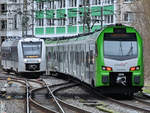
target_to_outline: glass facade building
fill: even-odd
[[[70,36],[87,32],[91,32],[101,28],[101,27],[105,25],[113,24],[115,23],[114,4],[114,0],[55,0],[36,0],[34,1],[35,19],[35,24],[34,28],[35,32],[34,32],[36,37],[44,37],[63,36]]]

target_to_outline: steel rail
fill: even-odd
[[[52,91],[47,84],[46,81],[42,80],[44,81],[47,88],[50,94],[53,98],[54,99],[56,104],[60,111],[60,112],[65,113],[64,109],[62,107],[59,103],[55,96],[54,95]]]
[[[148,98],[150,98],[150,94],[149,94],[142,92],[142,95]]]
[[[139,107],[129,104],[125,103],[115,99],[108,97],[105,96],[101,94],[102,93],[98,91],[91,88],[87,86],[83,85],[85,87],[87,87],[91,89],[93,93],[97,94],[96,95],[108,100],[115,103],[125,107],[129,107],[128,108],[140,111],[148,113],[150,113],[150,109],[146,109]]]
[[[32,105],[45,112],[46,113],[58,113],[58,112],[50,109],[42,105],[36,101],[34,100],[30,97],[30,101]]]
[[[44,106],[39,103],[33,99],[32,98],[32,94],[37,91],[47,88],[46,86],[39,88],[35,88],[30,91],[31,93],[31,95],[29,97],[31,104],[41,110],[46,113],[58,113],[58,111],[55,111]],[[54,84],[56,85],[51,85],[48,87],[54,87],[66,84],[70,83],[69,82],[65,82],[66,83]]]
[[[26,113],[30,113],[30,109],[29,96],[29,90],[30,86],[27,80],[26,81]]]
[[[61,99],[57,97],[55,98],[63,105],[69,109],[70,109],[79,113],[91,113],[91,112],[84,110],[76,106],[69,104]],[[53,89],[53,93],[56,94],[56,92],[57,92],[64,89],[76,86],[80,85],[78,84],[73,84],[68,86],[67,86],[55,89],[54,91]]]
[[[134,97],[134,99],[146,105],[150,106],[150,102],[144,101],[144,100],[137,97]]]
[[[146,109],[139,107],[129,104],[123,102],[110,98],[107,97],[107,99],[118,104],[123,106],[126,107],[136,110],[142,111],[143,112],[150,113],[150,109]]]

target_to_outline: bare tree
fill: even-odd
[[[149,66],[150,62],[150,13],[149,8],[150,4],[150,0],[136,0],[134,4],[134,7],[131,7],[134,12],[135,12],[135,20],[132,25],[139,31],[143,39],[144,43],[143,42],[144,46],[144,62],[145,74],[146,80],[150,80],[149,74],[150,72]]]

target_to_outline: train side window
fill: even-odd
[[[58,54],[60,55],[58,55],[59,57],[59,62],[61,62],[61,53],[60,50]]]
[[[95,56],[97,57],[98,56],[98,52],[97,43],[95,43]]]
[[[75,51],[73,51],[73,57],[72,58],[74,64],[75,58]]]
[[[80,64],[84,63],[83,62],[83,51],[80,52],[80,57],[81,61]]]
[[[54,58],[53,55],[54,57],[53,52],[53,46],[51,49],[51,59],[55,59]]]
[[[70,51],[70,63],[72,63],[72,51]]]
[[[79,62],[79,57],[77,56],[79,56],[77,51],[76,54],[76,63],[78,66]]]
[[[76,65],[76,50],[74,53],[74,59]]]
[[[90,50],[90,64],[94,64],[94,57],[93,50]]]
[[[75,50],[74,52],[74,62],[76,63],[77,62],[76,58],[77,56],[75,55],[77,55]]]
[[[48,61],[51,57],[51,52],[49,50],[48,55]]]
[[[66,60],[66,50],[64,50],[64,63]]]
[[[81,63],[81,52],[78,52],[78,62],[80,66]]]
[[[53,57],[55,61],[56,58],[56,52],[54,50]]]
[[[82,63],[84,63],[84,51],[82,51]]]
[[[59,52],[57,50],[57,60],[59,63]]]
[[[89,56],[89,52],[86,52],[86,66],[88,67],[90,60]]]

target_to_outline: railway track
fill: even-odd
[[[31,103],[35,106],[39,106],[38,109],[39,107],[42,111],[53,113],[59,113],[57,112],[66,113],[74,113],[78,112],[83,113],[89,113],[91,112],[82,109],[76,106],[71,105],[66,102],[65,101],[60,99],[55,96],[55,93],[56,91],[68,88],[76,86],[76,84],[70,84],[69,82],[57,84],[55,85],[48,85],[46,82],[47,81],[44,81],[45,83],[45,87],[31,90],[31,94],[32,93],[31,96],[34,93],[34,95],[40,90],[46,89],[48,90],[48,94],[50,98],[49,101],[49,105],[50,105],[52,106],[47,106],[41,105],[41,103],[33,98],[32,97],[32,96],[30,98]],[[53,88],[56,87],[58,88]]]
[[[30,111],[31,106],[29,105],[32,105],[41,111],[47,113],[55,113],[57,112],[66,113],[70,110],[74,112],[89,113],[91,113],[90,112],[77,107],[72,105],[70,105],[64,101],[60,98],[57,97],[57,92],[62,90],[65,89],[73,87],[79,83],[74,84],[70,84],[69,82],[57,84],[55,85],[47,85],[49,84],[45,82],[47,81],[26,80],[26,79],[12,77],[9,81],[12,81],[17,82],[25,86],[26,90],[26,113],[30,113],[31,109]],[[117,100],[113,98],[104,96],[102,95],[96,90],[92,88],[89,88],[92,92],[93,93],[100,97],[100,99],[101,101],[101,98],[105,98],[107,100],[120,105],[127,108],[133,109],[137,111],[144,112],[150,112],[149,105],[150,107],[150,101],[146,101],[145,102],[145,99],[134,97],[133,100],[126,101],[124,100]],[[42,90],[44,90],[42,89],[48,90],[49,98],[50,101],[53,101],[52,103],[58,103],[56,104],[55,105],[55,109],[50,109],[51,104],[50,103],[48,108],[47,106],[41,104],[41,103],[36,100],[35,101],[34,95],[35,95],[37,91]],[[6,77],[2,78],[0,78],[0,80],[8,80],[8,78]],[[38,83],[39,87],[37,88],[34,87],[35,84],[37,86]],[[147,100],[148,98],[145,97],[146,99]],[[53,100],[52,98],[53,96]],[[86,87],[87,89],[87,86]],[[55,100],[55,102],[54,101]]]
[[[142,112],[146,113],[144,112],[149,113],[150,111],[150,107],[149,109],[150,102],[145,101],[145,100],[134,97],[133,99],[128,101],[124,100],[120,101],[122,100],[113,99],[115,98],[105,96],[100,93],[99,90],[96,90],[88,86],[86,86],[82,84],[82,85],[90,90],[96,95],[100,97],[100,100],[102,98],[117,104],[122,106],[128,108],[138,111]],[[138,104],[137,102],[138,100]]]

